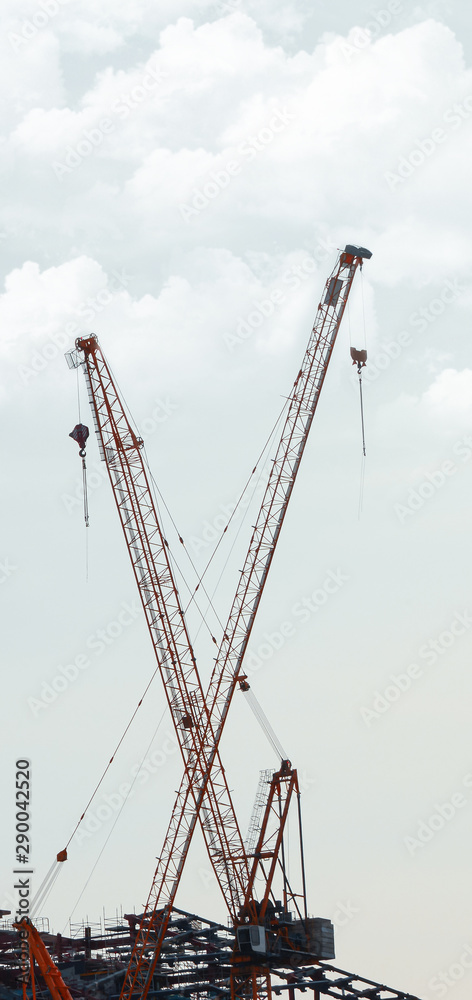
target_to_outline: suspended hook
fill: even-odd
[[[85,458],[85,448],[87,440],[89,436],[89,430],[87,426],[80,423],[75,426],[73,431],[68,435],[78,443],[79,447],[79,453],[80,457]]]
[[[358,350],[352,347],[351,346],[350,353],[354,366],[357,362],[357,371],[360,376],[361,373],[361,369],[366,366],[367,356],[367,350]]]
[[[354,365],[357,365],[357,372],[359,379],[360,400],[361,418],[362,435],[363,455],[366,456],[364,419],[362,385],[362,368],[366,366],[367,356],[367,350],[358,350],[352,347],[351,346],[350,353]]]
[[[82,459],[83,486],[84,506],[84,516],[86,528],[89,526],[89,517],[88,500],[87,485],[86,464],[85,460],[86,454],[86,443],[89,436],[89,428],[85,425],[80,423],[75,426],[73,431],[68,435],[78,443],[79,447],[79,455]]]

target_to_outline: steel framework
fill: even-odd
[[[174,907],[171,914],[160,957],[149,992],[153,1000],[230,1000],[230,979],[234,942],[234,929]],[[115,927],[106,935],[88,936],[86,932],[82,938],[61,938],[58,968],[50,953],[58,955],[59,944],[45,944],[40,934],[26,921],[13,925],[31,942],[31,958],[37,962],[36,993],[38,998],[44,985],[55,1000],[78,1000],[97,993],[100,998],[107,988],[110,1000],[117,997],[117,991],[124,976],[133,937],[133,927],[141,921],[144,915],[131,914],[126,917],[127,926]],[[351,973],[325,962],[309,965],[299,969],[289,969],[283,960],[272,963],[272,994],[294,1000],[296,991],[311,992],[315,1000],[327,996],[341,1000],[420,1000],[415,996]],[[74,984],[70,992],[61,977],[61,965],[69,968],[75,962],[81,971],[73,979]],[[102,961],[98,972],[94,953],[111,956]],[[11,979],[11,960],[6,965]],[[3,979],[0,958],[0,984]],[[249,980],[253,970],[247,969]]]

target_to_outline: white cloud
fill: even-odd
[[[58,105],[62,106],[65,100],[65,93],[62,76],[60,44],[51,32],[38,30],[34,38],[17,49],[14,32],[2,33],[0,40],[0,112],[2,124],[2,133],[6,133],[29,112],[30,108],[41,107],[47,109]]]
[[[124,33],[110,24],[96,23],[83,19],[72,19],[67,22],[67,26],[62,29],[62,33],[66,46],[69,50],[81,52],[88,54],[100,54],[111,53],[118,49],[126,43]]]
[[[280,46],[266,45],[259,27],[245,14],[238,12],[200,26],[185,17],[161,31],[159,47],[144,61],[128,69],[101,69],[74,108],[40,101],[19,120],[5,152],[15,152],[18,178],[27,200],[34,199],[34,178],[41,176],[44,210],[52,222],[67,197],[75,227],[90,210],[107,231],[110,203],[93,197],[97,181],[110,188],[111,177],[123,188],[119,215],[126,242],[143,215],[157,221],[166,245],[175,238],[189,246],[215,228],[217,244],[225,231],[236,233],[242,217],[248,225],[259,225],[263,241],[274,240],[278,220],[292,226],[300,243],[320,224],[331,231],[346,225],[359,233],[358,239],[377,238],[386,283],[405,281],[423,283],[466,266],[467,235],[447,225],[449,177],[454,175],[454,196],[468,197],[469,123],[445,128],[447,141],[391,188],[385,174],[398,175],[398,165],[440,122],[457,97],[472,89],[469,72],[464,70],[462,50],[448,28],[430,20],[374,41],[350,61],[342,54],[338,38],[319,46],[314,54],[287,55]],[[189,227],[182,226],[180,206],[231,161],[242,168]],[[285,109],[291,121],[265,142],[273,115]],[[443,206],[434,222],[426,208],[443,191]]]
[[[426,408],[430,417],[437,423],[445,423],[452,422],[455,426],[459,426],[465,430],[472,426],[472,371],[469,367],[460,371],[453,368],[445,368],[437,377],[423,396],[422,403]]]
[[[89,300],[106,291],[110,280],[98,262],[84,256],[57,266],[41,271],[37,263],[29,261],[13,271],[6,277],[4,293],[0,297],[1,335],[0,343],[2,352],[16,364],[27,363],[31,351],[51,339],[55,342],[63,338],[66,347],[66,323],[81,323],[81,315],[87,308]],[[67,346],[73,346],[73,339],[70,335],[67,339]],[[123,289],[119,287],[115,294],[121,294]]]

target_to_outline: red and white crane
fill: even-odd
[[[322,994],[350,1000],[368,996],[373,1000],[415,1000],[419,999],[318,961],[330,956],[323,937],[329,921],[311,921],[305,918],[293,924],[283,919],[289,904],[297,901],[284,876],[284,905],[278,908],[269,901],[276,865],[283,866],[283,835],[292,794],[299,795],[296,771],[283,759],[279,771],[271,776],[258,836],[248,852],[243,844],[219,752],[219,743],[235,689],[249,687],[243,671],[243,659],[302,456],[356,268],[372,255],[367,250],[348,245],[339,257],[325,289],[305,355],[289,398],[285,423],[207,692],[203,692],[170,562],[168,545],[159,523],[141,453],[142,443],[128,422],[110,372],[95,337],[79,338],[68,358],[71,367],[84,367],[102,457],[106,463],[184,763],[184,774],[143,916],[139,917],[134,949],[121,992],[123,1000],[136,994],[144,1000],[150,990],[183,868],[197,821],[201,823],[210,858],[232,918],[236,936],[230,969],[231,998],[271,997],[270,968],[293,968],[275,988],[277,995],[287,989],[292,1000],[295,988],[312,991],[315,1000]],[[35,998],[34,960],[54,1000],[71,1000],[70,993],[36,929],[27,918],[15,925],[29,950],[31,986]],[[213,973],[205,996],[228,996],[226,981],[217,985]],[[259,899],[254,898],[257,872],[262,872],[264,889]],[[22,972],[23,992],[26,997],[26,974]],[[165,989],[160,995],[167,997],[176,991]],[[284,947],[293,960],[283,958]],[[66,850],[57,859],[66,860]],[[317,967],[306,968],[307,960]]]
[[[200,820],[209,856],[234,926],[266,927],[270,893],[291,794],[298,789],[296,775],[288,761],[282,761],[270,793],[283,798],[284,804],[261,899],[254,899],[255,880],[262,864],[261,850],[252,860],[246,854],[219,751],[221,737],[235,689],[247,683],[243,671],[244,656],[278,540],[356,270],[371,253],[366,249],[348,245],[340,254],[328,280],[301,365],[289,397],[284,425],[229,616],[223,634],[207,693],[203,689],[171,565],[170,553],[155,507],[142,452],[143,443],[131,427],[106,360],[94,335],[76,340],[76,349],[67,356],[71,367],[83,366],[102,458],[106,464],[184,764],[184,774],[154,877],[121,996],[126,1000],[136,993],[146,1000],[196,823]],[[266,955],[277,936],[277,922],[271,911],[270,934],[261,931],[255,951]],[[241,957],[236,955],[231,995],[245,994],[249,977],[236,971]],[[256,976],[250,975],[254,995],[261,988],[270,990],[269,970],[262,970],[262,959]],[[247,940],[241,932],[236,941]]]
[[[156,512],[141,451],[142,443],[128,422],[109,369],[95,337],[79,338],[69,357],[70,367],[84,366],[101,453],[107,467],[184,763],[184,773],[144,914],[139,919],[138,933],[120,997],[145,999],[150,988],[195,825],[200,819],[209,854],[236,930],[230,977],[232,998],[271,996],[270,968],[301,967],[276,992],[287,989],[291,998],[296,987],[312,990],[315,1000],[323,993],[333,997],[388,997],[409,1000],[418,999],[319,962],[325,956],[323,935],[330,921],[310,921],[305,918],[289,927],[285,918],[289,900],[297,906],[295,895],[284,881],[284,906],[277,908],[270,901],[275,870],[283,853],[283,835],[292,794],[299,798],[297,775],[288,760],[282,760],[279,771],[271,776],[258,837],[248,853],[243,844],[219,752],[219,744],[235,688],[248,686],[243,670],[243,659],[319,397],[355,272],[371,252],[347,245],[328,280],[304,358],[289,397],[285,423],[207,692],[203,691],[171,566],[168,546]],[[32,968],[34,958],[55,1000],[70,1000],[70,994],[38,934],[28,920],[15,925],[29,944]],[[262,873],[264,891],[255,899],[256,874]],[[303,969],[307,959],[317,961],[316,968]],[[293,961],[280,957],[285,946]]]

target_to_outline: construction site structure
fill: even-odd
[[[130,957],[136,928],[143,914],[127,914],[120,918],[108,918],[105,926],[76,925],[74,937],[40,931],[31,948],[27,997],[68,1000],[67,994],[74,1000],[116,1000]],[[229,1000],[230,969],[235,946],[235,932],[229,927],[174,907],[168,925],[153,983],[152,996],[159,1000]],[[345,1000],[419,1000],[415,996],[339,968],[325,961],[293,970],[273,965],[272,994],[294,1000],[297,989],[317,1000],[324,996]],[[5,921],[0,924],[0,997],[4,1000],[20,999],[19,979],[22,960],[19,934],[12,924]],[[54,992],[42,969],[46,952],[62,982],[62,987],[56,986],[58,993]],[[21,928],[27,936],[32,926],[27,924]]]

